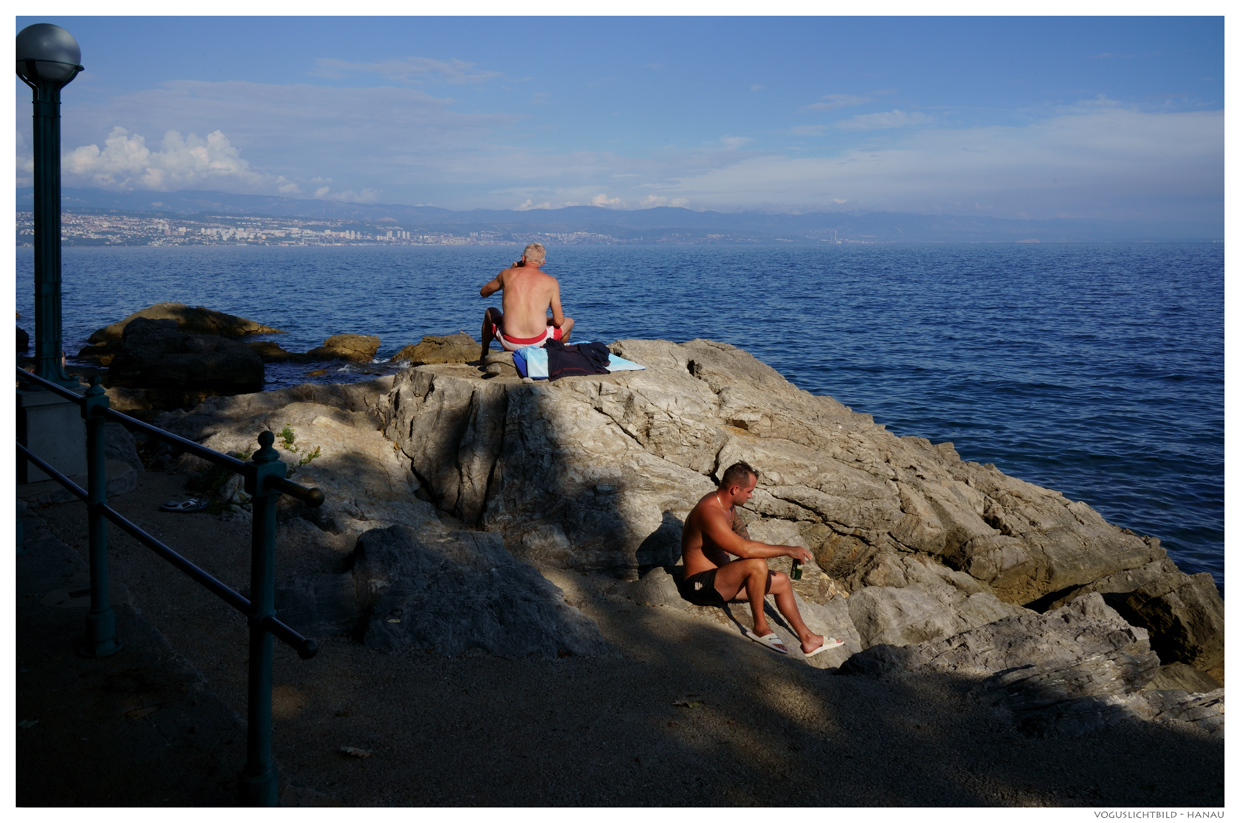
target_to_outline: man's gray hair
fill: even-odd
[[[535,242],[527,245],[522,255],[529,260],[537,262],[544,262],[546,257],[546,250],[543,244]]]

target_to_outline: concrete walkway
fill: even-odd
[[[209,690],[205,681],[133,607],[124,588],[113,582],[112,599],[122,650],[104,659],[85,658],[77,653],[90,603],[88,567],[79,552],[53,537],[38,512],[23,512],[25,553],[16,557],[16,802],[19,807],[78,806],[228,806],[237,804],[238,773],[245,761],[245,722]],[[283,805],[299,805],[306,797],[316,806],[327,800],[281,782]]]

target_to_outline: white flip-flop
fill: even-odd
[[[190,498],[183,501],[169,501],[160,507],[160,511],[190,513],[204,511],[209,505],[207,501],[196,499],[198,498]]]
[[[745,629],[744,632],[745,636],[754,641],[777,653],[786,655],[790,653],[782,640],[775,632],[762,636],[755,635],[751,630]]]
[[[805,655],[807,659],[816,655],[828,649],[835,648],[844,645],[844,641],[829,637],[825,637],[823,645]]]

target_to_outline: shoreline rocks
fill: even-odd
[[[175,322],[177,330],[186,334],[211,335],[230,339],[258,334],[284,334],[282,330],[267,326],[248,319],[201,307],[192,307],[179,303],[159,303],[130,315],[122,320],[93,332],[88,339],[88,345],[79,351],[78,358],[97,360],[101,365],[108,366],[121,345],[125,329],[136,319],[143,318],[151,320],[170,320]]]
[[[303,356],[309,360],[345,360],[351,362],[370,362],[376,354],[380,344],[380,338],[376,336],[349,334],[341,334],[328,337],[321,346],[310,350]]]
[[[480,349],[480,343],[464,332],[453,335],[436,336],[432,335],[424,336],[419,343],[405,347],[392,357],[393,362],[408,361],[412,366],[441,363],[468,363],[476,359]]]

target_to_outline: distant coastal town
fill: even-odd
[[[366,245],[510,245],[514,243],[542,242],[564,245],[607,245],[633,243],[753,243],[757,238],[748,233],[667,231],[635,238],[588,231],[548,231],[526,226],[512,232],[492,229],[404,227],[391,218],[368,222],[334,218],[270,217],[239,215],[170,216],[116,212],[66,212],[62,214],[62,244],[66,246],[200,246],[277,245],[281,246]],[[17,246],[33,246],[33,212],[17,212]],[[783,242],[806,242],[803,237]]]

